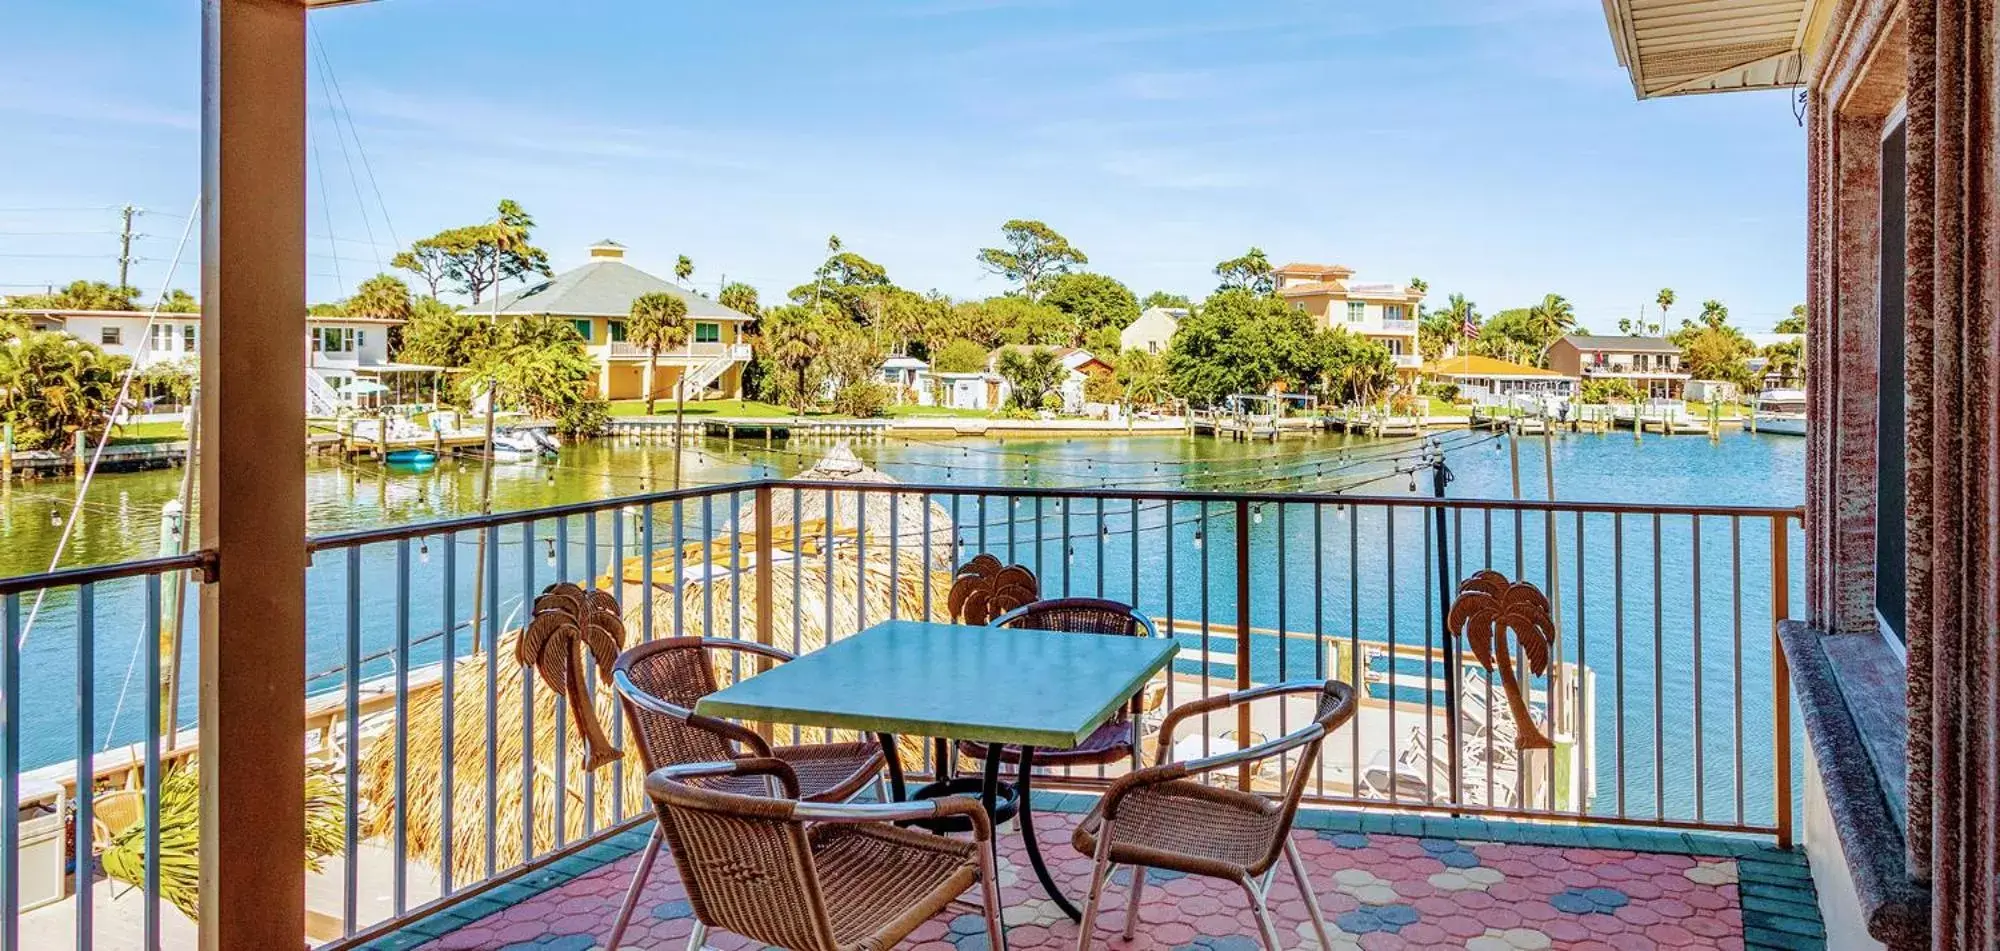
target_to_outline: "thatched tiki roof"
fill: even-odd
[[[871,553],[884,551],[893,544],[899,554],[906,551],[921,556],[926,534],[927,513],[931,564],[940,571],[954,566],[953,521],[948,510],[920,493],[856,492],[832,491],[830,525],[827,490],[794,490],[779,488],[772,492],[772,519],[779,538],[788,538],[790,526],[799,526],[808,534],[823,534],[830,527],[839,539],[853,539],[858,527]],[[834,446],[814,466],[793,477],[805,481],[833,481],[880,485],[898,484],[897,480],[861,462],[844,442]],[[754,505],[745,505],[736,515],[738,524],[746,534],[755,528]]]
[[[830,551],[817,548],[794,561],[789,546],[775,551],[770,565],[719,556],[706,564],[688,564],[680,583],[620,584],[626,626],[633,640],[642,638],[648,609],[654,638],[678,635],[755,638],[757,571],[772,571],[772,641],[781,649],[803,654],[889,617],[944,620],[952,572],[951,520],[941,508],[931,512],[932,557],[926,565],[920,544],[924,499],[915,493],[901,495],[895,524],[889,520],[888,494],[870,497],[864,507],[838,492],[832,513],[837,537]],[[518,667],[511,631],[501,641],[495,720],[496,802],[496,868],[506,869],[522,862],[523,791],[531,780],[534,852],[540,854],[557,846],[555,804],[559,794],[565,797],[565,842],[585,836],[583,742],[561,709],[562,696],[537,682],[533,690],[532,777],[523,775],[523,682],[535,675]],[[455,881],[473,881],[485,877],[486,805],[486,654],[459,661],[454,672],[452,768],[452,865]],[[436,865],[441,858],[443,691],[435,688],[413,692],[407,703],[407,844],[412,858]],[[377,731],[359,753],[361,832],[371,838],[388,838],[396,826],[394,728]],[[624,815],[646,812],[638,758],[626,730]],[[612,768],[597,772],[595,813],[601,829],[613,814]],[[801,494],[800,523],[826,516],[825,492]],[[598,714],[607,726],[620,716],[608,688],[593,683]],[[726,684],[755,667],[718,656],[718,682]],[[922,739],[902,738],[903,761],[915,769],[922,761]],[[774,523],[791,522],[791,495],[781,490],[774,500]],[[856,546],[851,529],[859,511],[869,520],[865,548]],[[892,564],[886,533],[898,522],[906,533]],[[566,763],[555,759],[557,725],[566,731]],[[777,742],[793,742],[791,730],[778,728]],[[824,731],[807,731],[801,741],[816,742]],[[748,515],[737,524],[755,526]]]

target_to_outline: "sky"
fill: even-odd
[[[698,288],[746,280],[772,301],[809,277],[832,233],[908,287],[976,298],[1008,290],[974,260],[1009,218],[1043,219],[1141,296],[1157,288],[1199,297],[1214,288],[1213,264],[1257,245],[1274,260],[1343,263],[1365,281],[1427,280],[1431,307],[1464,292],[1485,314],[1563,293],[1586,328],[1607,333],[1669,286],[1679,297],[1672,322],[1719,298],[1744,330],[1766,330],[1804,297],[1804,136],[1782,91],[1636,102],[1595,0],[1151,0],[759,0],[752,2],[386,0],[311,15],[309,274],[312,300],[341,297],[412,239],[489,217],[502,197],[525,205],[557,269],[582,263],[587,245],[607,237],[630,247],[630,263],[669,276],[678,254],[693,258]],[[117,273],[119,206],[140,206],[132,283],[145,291],[198,285],[198,234],[171,266],[199,190],[199,6],[194,0],[8,0],[0,15],[8,55],[0,58],[0,294]]]

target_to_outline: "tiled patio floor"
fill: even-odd
[[[1339,948],[1372,950],[1428,948],[1507,949],[1820,948],[1825,943],[1803,852],[1780,852],[1746,839],[1605,828],[1575,828],[1306,810],[1295,833]],[[485,896],[409,925],[367,947],[377,950],[586,951],[601,947],[645,840],[644,830],[621,835]],[[1154,872],[1135,940],[1122,941],[1124,887],[1112,891],[1100,920],[1098,945],[1121,951],[1255,951],[1257,931],[1240,891],[1221,883]],[[1010,947],[1023,951],[1075,947],[1076,927],[1042,895],[1015,835],[1003,841],[1001,873]],[[692,920],[671,859],[663,855],[627,938],[627,949],[684,949]],[[1074,899],[1087,888],[1091,861],[1068,846],[1069,834],[1088,797],[1038,796],[1038,830],[1056,876]],[[918,951],[986,951],[979,915],[961,912],[943,915],[921,927],[908,945]],[[1316,948],[1303,903],[1283,870],[1272,890],[1272,908],[1289,947]],[[729,951],[754,946],[732,936],[712,933],[709,944]]]

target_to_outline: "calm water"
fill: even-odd
[[[1597,677],[1597,811],[1633,813],[1733,817],[1739,752],[1749,820],[1769,819],[1769,524],[1681,519],[1558,518],[1552,566],[1542,519],[1468,512],[1447,522],[1447,546],[1459,570],[1490,566],[1561,591],[1566,655],[1582,654]],[[1268,445],[1155,437],[1130,439],[856,441],[856,455],[903,481],[997,486],[1347,490],[1357,495],[1429,494],[1428,472],[1414,493],[1406,473],[1416,443],[1330,437]],[[1158,505],[1132,512],[1128,503],[1013,506],[1000,494],[957,502],[959,558],[983,549],[1036,568],[1049,591],[1119,597],[1158,615],[1231,624],[1236,616],[1232,506]],[[1420,645],[1438,628],[1434,534],[1415,510],[1296,504],[1259,509],[1251,524],[1254,626]],[[1795,506],[1803,501],[1803,439],[1776,436],[1650,437],[1636,445],[1629,434],[1555,438],[1556,496],[1566,500]],[[396,635],[397,546],[322,555],[309,574],[308,668],[316,691],[340,688],[351,624],[364,678],[386,674]],[[309,466],[309,529],[315,533],[430,520],[477,511],[480,464],[447,461],[427,473],[393,472],[376,464],[315,460]],[[663,489],[673,484],[672,449],[661,443],[609,439],[567,448],[559,464],[501,466],[494,475],[495,509],[522,509]],[[24,764],[36,765],[76,756],[78,598],[69,591],[48,598],[24,654]],[[94,592],[94,747],[138,739],[144,668],[140,654],[143,588],[117,581]],[[65,565],[138,558],[156,552],[161,506],[178,492],[178,470],[101,476],[95,483]],[[407,551],[413,664],[439,658],[447,587],[460,621],[473,601],[473,539],[459,538],[454,560],[434,538]],[[579,577],[588,557],[580,518],[558,530],[543,522],[527,540],[512,526],[500,537],[497,588],[503,618],[563,567]],[[57,482],[11,487],[0,499],[0,575],[44,570],[58,532],[49,515],[66,508],[73,485]],[[791,474],[814,462],[829,443],[708,442],[683,456],[689,484]],[[1510,498],[1513,469],[1505,441],[1457,433],[1446,437],[1454,498]],[[1308,638],[1279,651],[1275,638],[1254,638],[1252,676],[1259,681],[1310,676],[1325,662]],[[684,537],[699,538],[706,523],[722,527],[748,496],[682,506]],[[1525,496],[1544,498],[1542,440],[1519,443]],[[1190,635],[1183,642],[1225,658],[1235,649],[1226,637]],[[674,542],[672,505],[655,511],[655,546]],[[597,520],[598,566],[610,558],[611,516]],[[1794,588],[1802,576],[1802,548],[1793,529]],[[637,526],[621,523],[627,553],[636,553]],[[348,618],[348,591],[359,592],[360,611]],[[1208,673],[1229,677],[1234,671],[1211,660]],[[445,562],[456,560],[453,584],[445,584]]]

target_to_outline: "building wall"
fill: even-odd
[[[1144,350],[1152,352],[1163,353],[1169,348],[1172,337],[1178,326],[1178,321],[1163,308],[1147,308],[1136,320],[1121,331],[1120,340],[1121,350]]]

